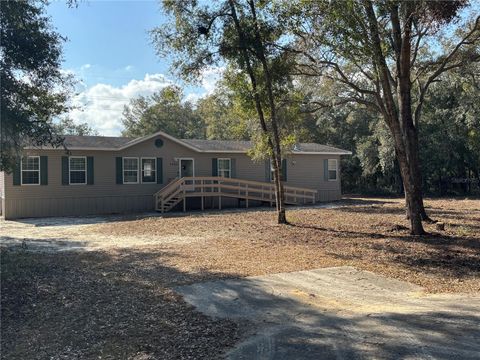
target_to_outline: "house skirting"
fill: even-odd
[[[146,195],[89,197],[41,198],[3,199],[3,214],[6,219],[37,217],[70,216],[78,216],[133,213],[139,213],[143,212],[154,211],[154,197],[149,194]],[[341,199],[341,194],[340,190],[320,190],[317,195],[317,202],[324,202],[333,201]],[[239,201],[238,199],[222,198],[222,208],[245,207],[244,201]],[[187,199],[187,209],[192,210],[200,209],[199,199]],[[218,208],[218,199],[213,197],[207,200],[205,204],[206,209],[214,209]],[[255,203],[251,202],[248,206],[263,205],[259,202]],[[177,210],[181,210],[180,206]]]

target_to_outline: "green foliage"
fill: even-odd
[[[152,134],[158,131],[163,131],[173,136],[180,138],[205,138],[205,123],[203,119],[195,110],[191,102],[183,102],[183,92],[178,86],[169,86],[149,97],[141,96],[135,99],[131,100],[130,104],[124,107],[122,122],[125,128],[121,135],[131,137],[138,137]]]
[[[72,119],[68,118],[64,118],[53,125],[57,133],[61,135],[68,135],[85,136],[98,135],[98,132],[92,128],[86,123],[76,124]]]
[[[399,125],[395,134],[397,149],[405,149],[405,134],[400,134],[398,128],[413,123],[420,139],[419,148],[423,164],[425,189],[430,192],[442,192],[435,177],[478,176],[479,151],[478,111],[473,94],[479,91],[473,75],[457,74],[451,79],[440,76],[448,70],[461,69],[478,59],[479,22],[474,8],[459,18],[459,11],[465,7],[466,1],[453,1],[443,7],[431,1],[293,1],[253,1],[258,13],[256,18],[252,16],[248,1],[184,2],[170,0],[162,2],[171,22],[152,32],[158,54],[175,56],[174,70],[183,79],[196,81],[210,65],[225,66],[227,70],[219,90],[212,95],[200,101],[197,110],[206,123],[208,138],[252,138],[255,144],[250,154],[255,160],[273,155],[268,143],[272,122],[268,122],[266,134],[258,122],[255,99],[259,98],[261,107],[267,120],[273,115],[269,101],[269,84],[272,90],[282,152],[287,152],[296,141],[313,141],[340,147],[352,151],[354,155],[342,160],[342,180],[347,191],[402,192],[403,188],[392,137],[392,125]],[[400,49],[395,30],[412,29],[409,71],[399,72]],[[405,84],[405,73],[410,77],[412,86],[407,88],[412,100],[411,116],[399,117],[399,83]],[[451,88],[443,95],[441,86],[435,83],[445,79],[451,84],[462,84],[461,89]],[[241,33],[236,29],[230,7],[233,3],[237,12]],[[242,52],[246,48],[251,60],[252,74],[246,71],[247,65]],[[380,76],[379,60],[384,60],[387,74]],[[406,25],[409,18],[402,16],[411,12],[414,24]],[[255,92],[253,87],[250,74],[257,80]],[[256,24],[259,28],[261,43],[256,37]],[[377,36],[381,45],[377,48],[373,40]],[[372,23],[378,25],[378,33],[371,28]],[[395,26],[395,15],[401,23]],[[453,148],[456,155],[446,153]],[[262,51],[267,67],[262,63]],[[385,111],[389,105],[393,110]]]
[[[479,188],[474,183],[480,184],[480,104],[479,97],[480,65],[477,63],[465,69],[444,75],[441,82],[433,85],[424,113],[420,134],[420,141],[425,146],[421,153],[424,172],[429,175],[425,177],[425,186],[428,191],[441,194],[465,192]]]
[[[218,92],[213,96],[199,102],[200,112],[212,114],[218,118],[207,118],[207,137],[225,138],[224,131],[229,131],[231,138],[248,138],[259,141],[257,151],[264,151],[261,138],[266,137],[267,143],[279,137],[279,143],[283,142],[282,136],[291,137],[287,125],[292,118],[292,114],[281,110],[281,105],[289,97],[292,86],[290,74],[293,66],[293,58],[282,47],[289,39],[279,18],[273,16],[275,3],[266,1],[242,2],[225,0],[207,3],[192,1],[185,2],[171,1],[163,1],[163,8],[169,17],[170,22],[152,30],[153,41],[160,56],[174,56],[175,60],[172,68],[177,75],[188,81],[198,80],[204,70],[213,65],[225,66],[227,70],[225,74],[223,88],[227,89],[226,93]],[[215,105],[219,109],[229,109],[230,117],[222,116],[218,117],[212,109]],[[260,105],[265,121],[265,127],[262,123],[262,117],[257,109]],[[267,151],[255,156],[262,157],[269,156]],[[272,111],[272,96],[273,107],[279,109],[278,114]],[[278,123],[278,133],[275,129],[274,123]],[[265,133],[258,137],[259,132]]]
[[[23,1],[2,1],[0,5],[0,46],[1,50],[0,63],[0,100],[1,104],[0,117],[1,143],[0,170],[11,171],[16,157],[25,143],[38,146],[46,144],[58,145],[62,144],[62,138],[56,134],[52,124],[52,119],[67,112],[69,108],[66,103],[71,91],[72,79],[64,74],[61,70],[61,59],[63,37],[52,29],[49,18],[45,14],[45,2],[41,1],[27,0]]]
[[[424,182],[425,193],[437,195],[471,193],[479,193],[480,155],[480,103],[478,97],[480,86],[480,65],[476,63],[467,67],[443,75],[438,83],[433,85],[423,111],[422,122],[419,127],[420,149]],[[313,128],[311,122],[304,123],[303,127],[310,130],[308,140],[339,147],[353,151],[353,156],[342,158],[342,183],[344,191],[351,192],[377,194],[400,194],[403,189],[391,135],[384,122],[377,113],[359,105],[346,104],[342,106],[329,106],[311,113],[315,119]],[[310,99],[321,95],[327,101],[332,94],[328,83],[311,89],[303,82],[302,89],[310,91]],[[310,103],[310,110],[315,109],[314,104]]]
[[[258,123],[255,112],[249,107],[245,107],[242,101],[237,95],[237,93],[229,88],[225,79],[217,83],[217,87],[213,94],[200,99],[197,104],[197,113],[204,120],[206,127],[206,136],[208,139],[229,140],[249,140],[252,126]]]

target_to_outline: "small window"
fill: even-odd
[[[123,182],[124,184],[128,184],[130,183],[134,184],[138,183],[138,158],[123,158]]]
[[[21,159],[21,185],[40,185],[40,156],[28,156]]]
[[[86,178],[87,180],[86,171],[87,173],[86,166],[86,157],[75,157],[71,156],[73,157],[69,157],[69,182],[71,185],[80,184],[86,184]]]
[[[218,176],[223,177],[230,178],[231,176],[231,159],[229,158],[220,158],[216,161],[218,161]]]
[[[142,183],[156,183],[156,159],[154,158],[142,158]]]
[[[336,181],[337,179],[337,160],[335,159],[328,159],[328,180],[331,181]]]

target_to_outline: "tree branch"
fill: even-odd
[[[460,62],[455,65],[451,65],[447,66],[454,56],[458,53],[462,46],[473,43],[469,40],[475,33],[480,32],[480,16],[477,16],[474,25],[470,31],[462,38],[448,55],[439,63],[439,67],[430,75],[424,85],[420,90],[420,94],[418,102],[414,114],[415,123],[419,124],[418,123],[426,93],[429,87],[436,78],[444,72],[454,68],[460,66]],[[478,35],[480,38],[480,34]]]

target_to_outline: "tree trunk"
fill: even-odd
[[[274,177],[276,201],[276,205],[278,216],[278,223],[283,224],[287,224],[284,205],[284,195],[283,186],[280,175],[281,163],[281,153],[279,136],[277,127],[271,82],[265,57],[262,51],[260,55],[268,86],[270,107],[272,124],[273,140],[266,123],[263,108],[257,86],[257,79],[251,63],[251,59],[246,47],[246,40],[237,15],[234,0],[229,0],[230,7],[232,16],[239,39],[239,45],[248,75],[249,75],[253,92],[255,105],[260,122],[263,134],[267,137],[269,149],[272,153],[273,164],[274,168]],[[254,4],[251,1],[252,16],[256,17]],[[257,45],[262,45],[258,33],[257,36]]]
[[[429,222],[434,222],[428,215],[424,207],[423,198],[423,185],[421,169],[419,156],[418,130],[413,124],[413,119],[411,122],[407,116],[407,119],[403,120],[407,125],[408,130],[406,140],[409,144],[408,148],[411,153],[408,159],[411,164],[413,180],[413,190],[415,194],[415,199],[418,203],[417,206],[419,209],[422,220]]]
[[[279,224],[287,224],[286,214],[284,204],[284,195],[283,182],[281,176],[282,171],[281,170],[281,158],[276,157],[276,165],[274,165],[274,178],[276,185],[276,196],[277,216],[277,220]]]
[[[278,224],[286,224],[285,206],[284,201],[284,190],[281,175],[281,167],[282,161],[281,152],[280,137],[277,120],[275,98],[274,99],[272,79],[269,66],[265,54],[263,41],[257,21],[257,18],[255,4],[253,0],[248,1],[255,27],[256,52],[257,56],[261,63],[263,68],[270,112],[270,119],[273,137],[274,153],[274,174],[276,189],[276,200],[278,215]]]
[[[404,14],[404,26],[402,31],[398,15],[398,7],[393,7],[391,11],[392,29],[392,35],[394,47],[396,55],[397,79],[398,119],[391,119],[399,122],[399,130],[397,127],[398,145],[403,146],[400,154],[405,155],[402,161],[406,194],[406,201],[408,217],[411,223],[412,234],[421,235],[424,231],[421,223],[422,219],[426,214],[423,204],[422,189],[422,181],[419,157],[418,132],[413,120],[413,116],[411,94],[411,44],[412,14],[413,10],[412,3],[405,3],[402,13]]]
[[[415,192],[414,186],[414,182],[410,167],[407,161],[404,151],[399,150],[401,151],[397,151],[399,164],[405,191],[406,208],[407,218],[410,222],[410,229],[412,235],[421,235],[425,234],[422,223],[421,213],[419,205],[420,203],[417,192]]]

